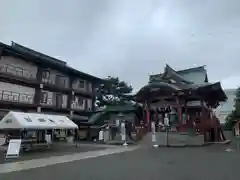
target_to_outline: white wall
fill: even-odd
[[[87,82],[88,84],[88,91],[91,92],[93,91],[93,86],[91,82]]]
[[[7,69],[7,73],[23,77],[21,76],[31,79],[36,79],[37,69],[38,69],[37,66],[32,63],[22,60],[22,59],[9,56],[0,56],[0,71],[5,72],[6,72]],[[6,68],[7,67],[9,68]]]
[[[235,97],[236,89],[228,89],[224,90],[225,93],[228,98],[226,102],[222,102],[218,107],[216,110],[217,113],[221,123],[225,123],[225,120],[227,116],[231,113],[234,107],[234,103]]]
[[[62,104],[62,108],[67,108],[68,99],[68,95],[64,94],[62,96],[63,101]]]
[[[87,99],[87,110],[92,110],[92,99]]]
[[[33,88],[28,87],[14,84],[2,82],[0,82],[0,98],[2,98],[2,100],[13,101],[18,101],[26,103],[33,103],[35,93],[35,89]]]
[[[185,79],[193,82],[197,84],[202,84],[205,80],[205,73],[204,73],[201,71],[194,71],[196,72],[184,73],[178,73],[185,78]]]

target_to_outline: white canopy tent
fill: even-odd
[[[77,129],[78,127],[75,123],[65,116],[53,115],[42,114],[34,113],[30,113],[16,112],[10,111],[9,113],[4,116],[0,122],[0,128],[1,130],[6,129],[4,130],[11,129],[46,129],[44,130],[51,129]]]

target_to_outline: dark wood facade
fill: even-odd
[[[7,110],[15,110],[29,112],[36,112],[60,114],[68,115],[72,119],[76,121],[87,120],[87,117],[95,110],[94,105],[95,97],[94,90],[97,85],[102,82],[102,79],[93,76],[79,71],[70,67],[64,62],[32,50],[13,42],[11,46],[1,43],[0,44],[0,109],[4,112]]]

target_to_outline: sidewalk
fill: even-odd
[[[104,156],[112,154],[120,153],[125,152],[132,151],[138,148],[138,147],[134,146],[136,147],[123,147],[113,148],[109,148],[102,150],[86,152],[70,154],[71,155],[55,156],[45,158],[37,159],[30,160],[17,162],[2,164],[0,164],[0,174],[3,173],[7,173],[17,171],[27,170],[29,169],[43,167],[47,166],[52,165],[69,162],[81,160],[91,158],[95,158],[100,156]]]

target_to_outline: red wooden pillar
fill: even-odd
[[[182,108],[180,102],[179,97],[176,98],[177,103],[177,107],[178,117],[179,124],[181,127],[182,123]]]
[[[0,47],[0,58],[2,56],[3,52],[3,47]]]
[[[209,114],[209,111],[207,111],[204,105],[204,101],[202,100],[200,101],[201,105],[201,112],[199,114],[201,132],[205,133],[204,134],[204,136],[205,142],[208,138],[208,134],[207,132],[209,129],[208,124],[209,126],[209,120],[211,120],[211,114]]]
[[[183,129],[182,128],[183,123],[182,122],[182,108],[180,104],[180,100],[179,97],[176,97],[176,100],[177,104],[176,102],[177,108],[178,122],[179,126],[178,124],[178,131],[180,131],[180,133]]]
[[[150,110],[148,101],[145,102],[145,106],[146,118],[145,116],[146,120],[146,126],[148,127],[150,123]]]
[[[190,123],[188,121],[188,116],[189,118],[188,113],[188,109],[186,100],[185,99],[184,106],[185,120],[185,124],[186,124]]]
[[[147,103],[146,108],[146,124],[149,124],[150,122],[150,111],[148,106],[149,106]]]
[[[200,123],[204,125],[205,127],[205,122],[208,120],[209,116],[211,120],[211,114],[208,114],[204,106],[204,104],[203,100],[200,101],[201,105],[201,111],[199,115],[200,115],[199,119],[200,117]]]

